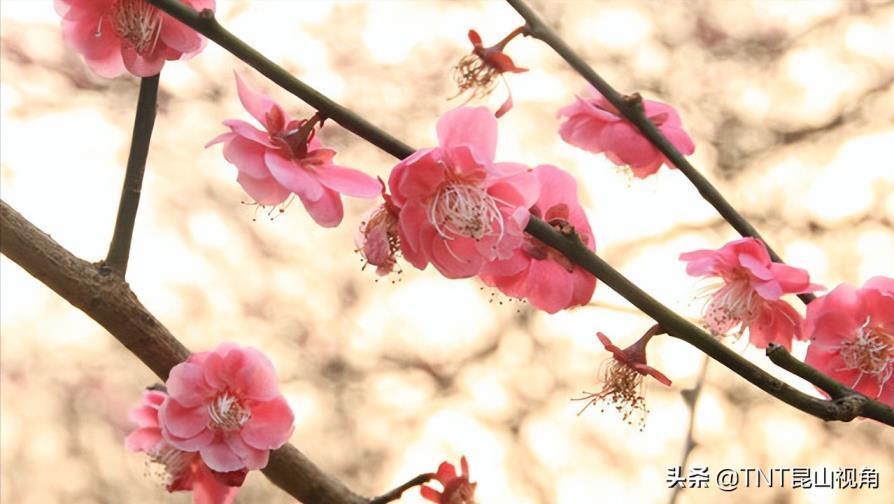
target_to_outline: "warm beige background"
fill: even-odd
[[[644,433],[592,408],[579,418],[569,398],[597,387],[595,372],[607,355],[593,336],[600,329],[626,345],[650,324],[605,286],[598,286],[593,306],[549,317],[516,302],[490,303],[491,293],[474,280],[448,281],[434,273],[406,269],[395,284],[362,271],[351,238],[366,202],[348,200],[345,223],[336,230],[320,229],[297,204],[275,221],[256,221],[218,147],[202,150],[228,117],[248,118],[235,97],[233,69],[298,115],[312,111],[212,44],[194,61],[167,65],[128,277],[139,298],[190,348],[203,351],[229,339],[259,347],[274,360],[298,420],[292,442],[359,492],[372,495],[466,453],[483,503],[666,502],[665,468],[678,464],[688,414],[678,392],[694,383],[701,357],[684,343],[659,338],[650,348],[652,361],[676,382],[672,391],[649,385],[650,416]],[[818,283],[860,282],[875,274],[894,275],[894,7],[872,1],[739,1],[702,2],[539,2],[538,8],[615,87],[675,104],[698,146],[693,160],[792,263],[809,268]],[[4,258],[2,262],[2,390],[0,498],[8,503],[189,502],[186,495],[170,496],[143,475],[143,457],[123,450],[127,410],[156,378],[99,327]],[[51,1],[3,1],[1,5],[2,198],[76,254],[93,261],[104,256],[113,225],[137,92],[136,79],[101,80],[63,46]],[[490,44],[521,22],[503,2],[373,1],[220,1],[220,18],[234,32],[320,90],[415,146],[432,145],[435,117],[455,105],[449,67],[469,49],[465,33],[474,26]],[[675,258],[683,250],[718,246],[735,236],[678,173],[666,170],[645,182],[633,181],[602,159],[561,143],[554,112],[584,86],[581,80],[542,44],[521,38],[508,45],[511,55],[531,72],[509,77],[517,107],[501,121],[499,159],[555,164],[577,175],[602,255],[662,301],[696,318],[702,303],[690,301],[697,286]],[[710,369],[698,416],[693,464],[712,467],[872,467],[880,470],[882,491],[760,489],[723,494],[714,489],[685,491],[681,502],[831,503],[889,502],[894,488],[894,434],[870,422],[829,426],[784,406],[715,364]],[[385,177],[394,160],[332,124],[321,137],[340,151],[338,161]],[[287,497],[255,472],[248,479],[239,502],[289,502]],[[742,341],[733,345],[764,366],[763,356]],[[421,502],[415,491],[402,502]]]

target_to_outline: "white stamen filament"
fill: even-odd
[[[727,283],[714,294],[707,307],[704,319],[706,327],[716,336],[723,335],[732,328],[741,325],[739,335],[744,332],[745,326],[744,322],[750,322],[756,314],[756,294],[746,279],[738,279]]]
[[[860,375],[852,386],[856,387],[865,375],[873,376],[877,380],[880,390],[894,376],[894,335],[887,334],[876,328],[870,327],[868,317],[865,323],[859,328],[855,338],[846,341],[840,345],[840,354],[845,366],[838,371],[859,370]]]
[[[162,16],[160,11],[144,0],[117,0],[113,7],[112,14],[115,30],[120,37],[130,42],[137,53],[142,55],[152,51],[155,47],[161,32]],[[97,28],[97,36],[101,36],[102,19]]]
[[[251,411],[241,405],[237,397],[231,395],[225,392],[214,399],[208,407],[208,411],[210,418],[210,426],[226,431],[239,430],[251,417]]]
[[[440,236],[447,240],[451,240],[457,236],[464,236],[479,240],[483,237],[498,233],[497,242],[502,239],[504,232],[504,222],[498,206],[499,200],[489,195],[483,187],[460,183],[450,183],[441,187],[433,198],[429,207],[429,219]]]

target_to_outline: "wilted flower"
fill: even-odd
[[[812,342],[808,348],[805,362],[844,384],[868,396],[894,407],[894,303],[894,279],[880,276],[870,280],[861,288],[857,289],[847,284],[840,285],[826,295],[816,299],[808,305],[805,326],[805,335]]]
[[[243,469],[225,473],[218,473],[208,468],[198,453],[181,451],[164,440],[158,418],[158,410],[167,397],[166,393],[154,390],[146,390],[143,395],[142,404],[130,411],[130,419],[139,426],[126,438],[125,445],[130,451],[147,453],[151,463],[161,467],[161,476],[169,492],[182,491],[192,491],[194,504],[229,504],[233,502],[248,470]]]
[[[596,278],[560,253],[532,236],[526,234],[522,246],[515,250],[511,257],[486,264],[480,274],[480,278],[488,285],[495,287],[508,296],[526,299],[537,308],[553,313],[563,309],[588,303],[592,296],[596,285]],[[541,165],[534,169],[541,186],[539,198],[529,212],[561,230],[573,230],[588,248],[595,251],[595,244],[590,226],[585,213],[578,202],[576,182],[572,176],[556,167],[548,165]]]
[[[234,119],[223,122],[231,131],[220,135],[207,143],[205,147],[224,142],[223,156],[239,170],[237,181],[259,205],[278,205],[293,193],[297,195],[312,218],[320,225],[326,227],[338,226],[344,216],[340,194],[363,198],[372,198],[379,194],[381,185],[373,177],[354,169],[335,165],[332,161],[337,152],[324,147],[315,134],[315,127],[324,119],[318,114],[307,120],[291,120],[280,106],[267,97],[250,89],[237,75],[236,79],[239,98],[245,108],[266,130],[262,131],[244,121]]]
[[[580,414],[590,405],[603,401],[614,407],[622,416],[623,420],[631,424],[639,422],[640,428],[644,427],[646,408],[643,377],[649,375],[666,386],[671,386],[672,381],[659,371],[647,364],[646,346],[650,339],[661,331],[657,325],[651,328],[635,343],[623,350],[613,344],[605,334],[598,332],[597,337],[607,350],[613,354],[612,358],[602,370],[603,389],[595,393],[584,392],[585,396],[577,399],[587,401]]]
[[[663,163],[674,167],[660,151],[645,138],[638,129],[619,113],[616,108],[595,89],[590,87],[589,92],[596,96],[591,98],[584,98],[577,96],[575,102],[559,110],[558,115],[567,119],[560,126],[559,132],[562,139],[570,145],[595,153],[604,153],[607,158],[617,165],[628,166],[635,177],[644,178],[655,173]],[[683,155],[691,155],[694,151],[694,143],[683,129],[679,115],[673,107],[656,101],[643,100],[642,104],[645,114]]]
[[[391,197],[385,191],[384,183],[382,182],[382,195],[384,202],[366,212],[361,219],[361,224],[355,237],[355,244],[366,264],[376,266],[377,275],[383,276],[391,273],[396,265],[396,257],[400,248],[398,221],[400,210],[393,202]]]
[[[55,0],[56,11],[62,16],[63,39],[70,47],[82,55],[90,68],[101,76],[111,78],[120,75],[125,69],[137,77],[148,77],[158,74],[166,61],[189,58],[199,53],[205,45],[205,39],[192,29],[153,6],[145,0]],[[179,0],[197,10],[215,9],[215,0]]]
[[[764,244],[755,238],[743,238],[728,243],[717,250],[698,250],[681,254],[680,259],[688,262],[686,270],[689,275],[704,277],[718,277],[721,285],[713,293],[705,311],[703,324],[714,336],[724,336],[737,327],[736,335],[741,336],[745,330],[749,330],[749,342],[759,348],[766,348],[769,343],[777,343],[790,350],[792,339],[804,339],[801,332],[802,316],[780,297],[785,294],[796,294],[816,291],[823,287],[810,283],[808,271],[772,261]]]
[[[463,455],[460,462],[462,474],[458,476],[454,466],[446,461],[441,463],[434,478],[442,484],[443,490],[439,492],[433,488],[424,485],[420,487],[421,495],[428,500],[440,504],[475,504],[474,494],[477,483],[470,482],[469,477],[469,470],[466,458]]]
[[[529,218],[528,208],[535,202],[539,191],[539,181],[527,166],[515,163],[498,163],[493,161],[496,149],[497,133],[497,120],[483,107],[474,108],[460,107],[445,114],[436,124],[440,146],[419,150],[393,167],[388,183],[394,204],[400,208],[399,231],[402,256],[415,267],[423,270],[430,262],[447,278],[466,278],[478,274],[485,263],[498,258],[508,258],[523,241],[523,230]]]
[[[280,392],[272,363],[256,349],[225,343],[212,352],[197,353],[172,369],[166,384],[169,396],[159,410],[159,418],[163,435],[168,442],[180,450],[200,453],[203,461],[214,471],[226,472],[246,468],[250,470],[264,468],[267,464],[269,451],[280,447],[287,441],[293,430],[294,415]]]
[[[495,45],[490,47],[484,48],[480,35],[474,30],[469,30],[468,37],[473,46],[473,52],[463,57],[453,71],[454,78],[459,88],[457,96],[470,91],[469,100],[479,97],[486,96],[492,92],[499,76],[505,82],[504,73],[518,73],[527,72],[526,68],[517,67],[509,56],[503,52],[506,44],[516,36],[523,33],[524,27],[515,30]],[[495,114],[499,118],[512,107],[512,97],[508,84],[506,84],[508,97]]]

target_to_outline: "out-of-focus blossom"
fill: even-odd
[[[480,274],[481,279],[488,285],[495,287],[508,296],[526,299],[537,308],[553,313],[563,309],[588,303],[592,296],[596,283],[595,277],[567,259],[564,255],[530,235],[526,235],[523,244],[507,259],[494,261],[485,265]],[[574,230],[588,248],[595,250],[595,243],[589,223],[583,210],[578,202],[576,182],[572,176],[556,167],[542,164],[533,170],[540,182],[540,196],[529,212],[562,231]]]
[[[815,300],[808,305],[805,323],[805,335],[811,342],[807,352],[805,362],[844,384],[868,396],[894,407],[894,303],[894,279],[886,277],[875,277],[858,289],[848,284],[840,285],[826,295]]]
[[[372,198],[379,194],[380,182],[361,171],[333,164],[335,151],[324,147],[315,134],[316,124],[324,119],[318,114],[307,120],[291,120],[280,106],[267,97],[250,89],[237,75],[236,79],[239,97],[243,106],[266,129],[261,131],[245,121],[236,119],[226,120],[223,124],[232,130],[211,140],[205,147],[224,142],[223,156],[238,169],[238,181],[245,191],[260,205],[278,205],[292,194],[297,195],[312,218],[320,225],[326,227],[338,226],[344,216],[340,194],[362,198]]]
[[[647,410],[645,401],[643,377],[649,375],[664,385],[669,387],[673,383],[664,374],[647,364],[646,346],[651,338],[659,332],[658,326],[654,326],[630,347],[622,349],[613,344],[605,334],[598,332],[597,337],[606,349],[612,353],[612,358],[601,372],[602,390],[595,393],[584,392],[584,397],[574,399],[588,401],[579,414],[592,404],[604,402],[616,409],[629,424],[638,423],[641,429],[644,427]]]
[[[436,125],[440,146],[420,150],[397,164],[391,172],[389,186],[394,204],[401,209],[398,223],[402,256],[415,267],[423,270],[430,262],[447,278],[466,278],[478,274],[485,263],[492,260],[508,258],[523,241],[523,230],[529,218],[528,208],[534,204],[539,192],[539,182],[530,169],[520,163],[494,163],[497,135],[497,120],[483,107],[474,108],[460,107],[445,114]]]
[[[361,219],[361,224],[355,236],[355,245],[366,263],[364,268],[368,265],[376,266],[377,275],[383,276],[392,272],[396,265],[396,256],[399,251],[400,245],[398,227],[398,221],[400,210],[393,202],[391,196],[386,193],[384,183],[380,181],[382,188],[382,195],[384,202],[366,212]]]
[[[745,330],[749,330],[749,342],[759,348],[766,348],[769,343],[777,343],[790,350],[792,339],[804,339],[801,329],[802,317],[791,305],[779,298],[785,294],[796,294],[816,291],[823,287],[810,283],[808,271],[779,263],[772,262],[765,245],[755,238],[743,238],[728,243],[717,250],[698,250],[681,254],[680,259],[688,263],[686,270],[689,275],[701,277],[717,277],[720,283],[709,288],[713,292],[705,310],[703,324],[714,336],[724,336],[738,326],[737,336],[741,336]]]
[[[577,95],[575,102],[559,110],[558,115],[565,118],[559,129],[560,137],[569,144],[594,153],[604,153],[607,158],[617,165],[628,166],[635,177],[644,178],[655,173],[663,163],[673,167],[666,157],[641,134],[639,130],[618,112],[616,108],[595,89],[590,87],[590,92],[596,96],[584,98]],[[694,152],[695,146],[688,134],[683,130],[679,115],[673,107],[656,101],[643,100],[642,104],[645,114],[683,155],[689,155]]]
[[[469,470],[466,458],[462,455],[460,463],[461,467],[461,475],[457,475],[455,467],[447,461],[441,463],[434,478],[443,485],[443,490],[439,492],[433,488],[423,485],[420,489],[422,496],[429,501],[441,504],[475,504],[474,494],[477,483],[470,482],[469,477]]]
[[[207,41],[195,31],[143,0],[55,0],[56,11],[62,16],[62,34],[67,45],[82,55],[90,68],[102,77],[115,78],[126,70],[135,76],[146,77],[158,74],[166,61],[191,58],[202,50]],[[179,0],[196,10],[215,9],[215,0]]]
[[[173,368],[166,383],[169,396],[159,410],[159,418],[164,438],[176,448],[184,451],[199,452],[203,461],[214,471],[226,472],[244,469],[260,469],[266,466],[270,450],[278,448],[287,441],[293,430],[294,415],[280,392],[272,363],[263,354],[252,348],[243,348],[231,343],[224,343],[214,351],[194,354],[186,361]]]
[[[474,30],[469,30],[468,37],[473,46],[472,52],[462,58],[452,72],[459,89],[457,96],[470,91],[469,100],[489,95],[493,90],[499,77],[505,82],[504,73],[520,73],[525,72],[529,69],[517,67],[511,58],[503,52],[507,43],[523,31],[520,27],[512,32],[494,46],[484,47],[480,35]],[[511,109],[513,102],[510,88],[506,83],[508,97],[494,115],[499,118]]]
[[[246,469],[224,473],[217,473],[208,468],[197,453],[186,452],[173,447],[163,438],[157,412],[167,397],[163,391],[148,390],[144,392],[141,405],[130,411],[130,418],[138,426],[126,439],[125,444],[128,449],[135,452],[143,452],[148,455],[151,463],[160,466],[162,478],[169,492],[180,491],[192,491],[194,504],[229,504],[233,502],[247,473]]]

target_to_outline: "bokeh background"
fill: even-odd
[[[321,229],[295,204],[274,221],[239,202],[245,197],[219,147],[202,148],[228,118],[250,119],[236,100],[233,70],[301,117],[313,111],[211,43],[197,59],[166,66],[127,280],[143,303],[192,350],[208,350],[227,340],[258,347],[273,359],[297,419],[292,443],[358,492],[373,495],[466,454],[481,503],[668,502],[666,471],[679,464],[690,414],[679,392],[695,385],[703,357],[685,343],[658,337],[650,347],[650,361],[675,381],[671,390],[648,385],[649,416],[643,433],[595,407],[577,417],[580,405],[568,399],[599,387],[596,370],[607,356],[594,336],[599,329],[626,346],[651,324],[603,284],[598,287],[592,305],[550,316],[495,294],[475,280],[449,281],[430,271],[405,270],[395,277],[378,280],[353,251],[353,235],[368,202],[348,199],[345,222],[336,229]],[[618,89],[675,104],[698,147],[692,160],[791,263],[809,269],[816,281],[830,286],[894,272],[894,7],[890,1],[743,1],[683,2],[534,2],[539,12]],[[107,333],[4,257],[2,261],[0,500],[11,503],[190,502],[186,494],[170,495],[145,474],[144,456],[126,452],[121,442],[131,427],[125,414],[157,379]],[[103,258],[113,227],[138,89],[135,78],[99,79],[61,41],[58,18],[50,1],[4,0],[0,5],[0,173],[3,199],[81,258]],[[433,146],[435,118],[456,105],[449,68],[470,49],[465,32],[473,27],[491,44],[522,22],[500,1],[219,1],[219,17],[232,31],[307,82],[414,146]],[[543,44],[519,38],[507,50],[528,73],[508,76],[517,105],[500,123],[498,159],[555,164],[575,174],[603,257],[663,302],[696,319],[703,305],[677,256],[685,250],[718,246],[736,236],[676,171],[666,170],[645,181],[634,180],[602,158],[567,146],[557,136],[556,110],[584,88],[584,82]],[[829,425],[787,407],[716,364],[709,366],[696,415],[692,464],[711,468],[870,467],[879,470],[881,490],[691,489],[680,493],[678,502],[808,503],[889,502],[894,488],[894,434],[869,420]],[[339,151],[338,162],[385,177],[395,160],[330,122],[320,136]],[[288,496],[252,472],[237,502],[290,502]],[[730,344],[766,368],[766,359],[742,340]],[[505,95],[500,87],[485,104],[496,107]],[[793,377],[772,371],[798,387],[813,390]],[[401,502],[423,502],[414,489]]]

